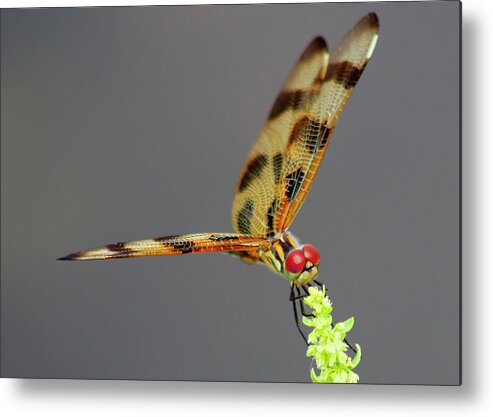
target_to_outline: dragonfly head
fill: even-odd
[[[306,244],[298,248],[292,249],[288,254],[285,260],[284,271],[285,276],[291,281],[299,285],[303,285],[309,283],[317,276],[320,257],[317,249],[312,244]]]

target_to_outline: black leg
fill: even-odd
[[[299,319],[296,303],[298,301],[300,309],[302,315],[306,317],[313,317],[313,314],[307,314],[304,308],[303,299],[309,294],[306,286],[301,286],[306,294],[301,294],[301,290],[293,284],[290,288],[290,298],[289,298],[292,303],[294,315],[296,326],[304,341],[308,346],[308,342],[306,337],[300,328]],[[356,349],[344,338],[344,341],[353,352],[356,353]],[[322,284],[314,280],[318,287],[322,287]]]
[[[292,284],[290,287],[290,295],[289,300],[292,301],[293,301],[294,297],[294,289]]]
[[[356,349],[348,342],[346,338],[344,338],[344,341],[353,352],[356,353]]]
[[[307,286],[302,286],[303,289],[306,295],[302,295],[301,292],[301,291],[298,287],[298,292],[300,297],[298,299],[301,312],[301,314],[305,317],[314,317],[314,315],[312,314],[306,313],[304,304],[303,299],[304,298],[309,295],[308,291],[306,287]]]
[[[298,292],[298,288],[296,286],[292,286],[291,289],[290,301],[302,299],[302,298],[307,297]],[[294,288],[296,291],[293,290]],[[295,293],[296,292],[296,295]]]
[[[302,285],[301,287],[303,290],[305,294],[305,296],[309,296],[309,294],[308,289],[306,285]],[[301,289],[300,292],[301,294]]]
[[[290,295],[290,299],[292,302],[293,309],[295,321],[297,328],[303,339],[306,344],[308,345],[308,343],[307,339],[302,331],[300,327],[299,322],[298,314],[296,306],[296,298],[294,294],[294,286],[291,286]]]

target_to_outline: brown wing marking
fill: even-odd
[[[195,234],[168,236],[150,239],[116,243],[70,254],[58,260],[100,260],[149,256],[176,255],[211,252],[234,252],[239,251],[243,252],[256,251],[267,248],[271,245],[265,238],[249,235],[230,233],[203,233],[199,234]]]
[[[313,40],[305,50],[290,73],[273,105],[266,123],[251,151],[242,170],[233,202],[232,217],[233,228],[237,233],[253,234],[261,236],[270,237],[274,235],[274,218],[279,202],[278,196],[282,193],[282,172],[287,144],[299,114],[306,114],[312,102],[318,94],[322,81],[326,75],[328,63],[328,56],[327,47],[324,40],[319,37]]]
[[[291,132],[284,160],[281,192],[275,215],[275,231],[281,231],[289,227],[304,201],[308,193],[319,168],[335,126],[343,109],[373,52],[378,38],[379,26],[377,14],[371,13],[361,19],[354,27],[342,40],[331,55],[327,72],[317,95],[313,97],[309,111],[297,114],[297,120]]]

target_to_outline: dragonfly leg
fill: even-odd
[[[305,296],[298,292],[298,289],[295,285],[291,286],[290,299],[290,301],[293,301],[301,299],[305,297]]]
[[[305,296],[309,296],[309,291],[308,293],[307,285],[302,285],[301,287],[303,290],[305,294]],[[300,292],[301,294],[301,291]]]
[[[304,298],[309,295],[308,291],[306,287],[307,286],[302,286],[303,289],[306,295],[302,295],[298,287],[298,291],[300,296],[298,300],[301,312],[304,317],[314,317],[314,315],[310,313],[306,313],[304,304],[303,299]]]
[[[353,352],[356,353],[356,349],[352,346],[346,338],[344,338],[344,341]]]
[[[299,319],[296,302],[298,301],[299,307],[302,315],[306,317],[313,317],[313,314],[307,314],[304,308],[303,300],[308,294],[308,290],[303,285],[302,287],[305,293],[306,294],[301,294],[301,290],[297,287],[293,285],[290,288],[290,298],[289,298],[292,303],[295,321],[298,330],[306,344],[309,345],[306,337],[300,328]],[[344,341],[355,354],[356,352],[355,348],[348,342],[346,338],[344,338]],[[320,283],[316,282],[317,285],[320,286]]]
[[[302,331],[299,324],[298,311],[297,313],[296,298],[294,292],[294,286],[291,286],[290,295],[290,300],[292,303],[295,321],[297,328],[303,339],[308,346],[308,342],[306,337]]]

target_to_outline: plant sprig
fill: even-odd
[[[338,323],[332,326],[332,304],[325,292],[325,288],[309,287],[309,295],[303,299],[304,304],[311,308],[313,317],[303,317],[303,322],[306,326],[314,328],[308,336],[308,342],[307,357],[312,357],[319,372],[317,373],[315,369],[311,368],[310,375],[313,382],[320,383],[357,383],[360,377],[352,370],[359,364],[361,357],[361,347],[356,343],[356,355],[351,359],[346,353],[348,346],[344,341],[346,334],[350,331],[354,324],[354,318],[352,317],[341,323]]]

